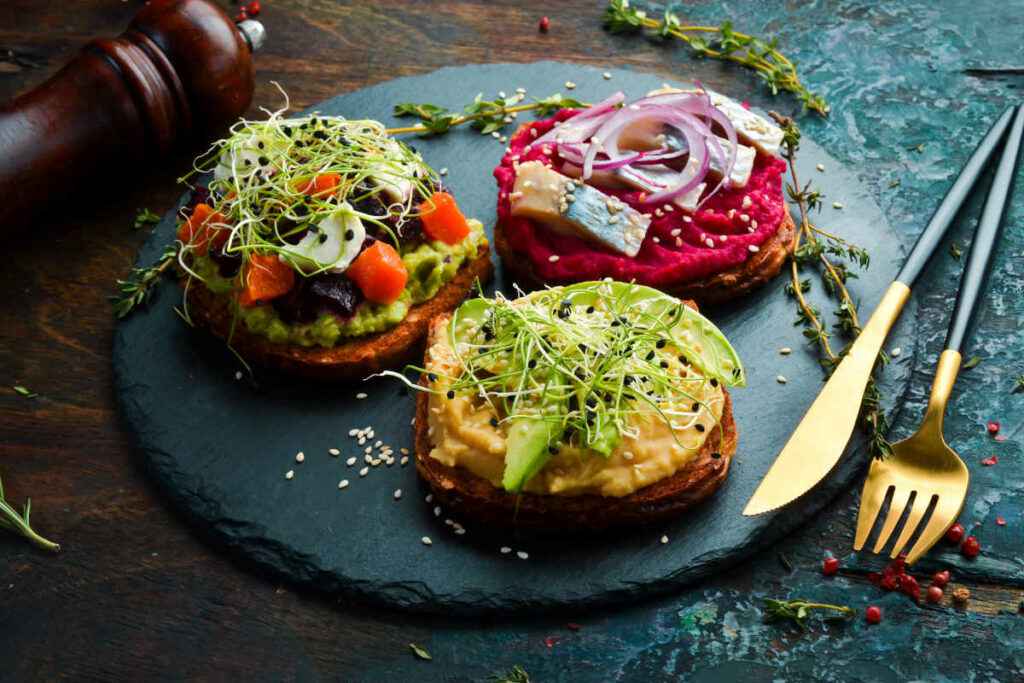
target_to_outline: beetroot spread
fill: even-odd
[[[758,152],[749,182],[742,188],[722,188],[702,205],[693,216],[687,216],[678,206],[667,212],[639,202],[641,191],[601,189],[642,212],[653,212],[651,225],[640,251],[635,258],[623,256],[575,236],[558,234],[533,221],[511,215],[510,195],[516,179],[514,163],[539,160],[557,169],[560,164],[551,145],[530,146],[532,141],[550,130],[556,124],[577,114],[578,110],[563,110],[551,118],[531,123],[512,138],[508,151],[493,172],[499,186],[498,216],[512,250],[527,255],[535,272],[546,282],[566,282],[598,279],[606,277],[654,286],[668,286],[703,279],[743,263],[778,230],[784,215],[782,176],[786,168],[785,161]]]

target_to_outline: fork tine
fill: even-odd
[[[890,487],[889,485],[882,486],[877,482],[873,482],[870,476],[866,480],[862,491],[860,507],[858,513],[856,532],[854,546],[854,551],[860,551],[863,547],[869,536]],[[874,467],[874,460],[871,467]]]
[[[873,550],[876,554],[880,553],[891,535],[903,513],[910,495],[914,492],[901,492],[898,488],[894,492],[888,513]]]
[[[928,494],[918,491],[918,495],[915,498],[904,525],[891,551],[890,557],[893,558],[897,557],[913,535],[927,511],[932,499],[937,494]]]
[[[907,563],[911,564],[934,546],[938,542],[960,514],[966,494],[966,486],[958,501],[956,495],[950,496],[940,495],[931,517],[917,541],[907,554]]]

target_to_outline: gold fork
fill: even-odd
[[[956,520],[962,509],[969,482],[969,472],[961,459],[945,442],[942,431],[944,412],[961,364],[961,349],[984,282],[998,236],[1004,208],[1011,190],[1024,124],[1024,106],[1019,106],[1017,111],[984,206],[962,279],[944,350],[940,356],[923,422],[914,435],[893,445],[892,455],[872,461],[862,494],[853,550],[860,551],[868,538],[890,489],[892,494],[889,510],[872,551],[880,554],[905,513],[906,519],[889,555],[896,558],[903,551],[934,502],[932,513],[906,558],[907,564],[912,563],[933,546]]]

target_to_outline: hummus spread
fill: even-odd
[[[653,410],[637,408],[637,412],[629,416],[621,439],[609,457],[570,445],[564,445],[522,489],[530,493],[564,495],[594,494],[611,497],[622,497],[671,476],[697,457],[706,440],[719,425],[724,403],[723,387],[699,375],[693,367],[677,363],[672,368],[687,385],[687,391],[693,398],[686,403],[667,406],[674,414],[671,425]],[[436,373],[438,379],[429,400],[429,436],[433,447],[429,456],[448,466],[464,468],[500,488],[505,465],[507,424],[489,403],[463,394],[447,399],[445,377],[457,376],[460,370],[458,358],[446,334],[439,334],[427,354],[427,371]]]

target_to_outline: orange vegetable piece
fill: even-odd
[[[456,244],[465,238],[469,233],[470,229],[465,217],[461,212],[452,196],[445,192],[435,192],[429,199],[419,205],[420,217],[423,223],[424,231],[430,239],[444,242],[448,244]]]
[[[177,238],[186,245],[192,245],[197,253],[205,256],[211,245],[216,248],[221,248],[231,234],[229,229],[213,227],[217,224],[224,224],[226,220],[224,216],[205,203],[201,203],[196,205],[190,217],[178,227]]]
[[[408,278],[408,272],[400,256],[392,246],[382,241],[376,241],[359,255],[347,269],[346,275],[354,281],[368,300],[375,303],[388,304],[397,300],[403,291]]]
[[[297,186],[300,192],[316,198],[324,198],[335,192],[341,182],[341,178],[340,174],[334,173],[327,173],[314,176],[310,181],[299,181]]]
[[[244,271],[244,284],[238,300],[242,306],[250,306],[277,298],[286,294],[295,286],[295,272],[290,265],[279,260],[277,255],[262,255],[254,254],[249,257],[249,261]]]

